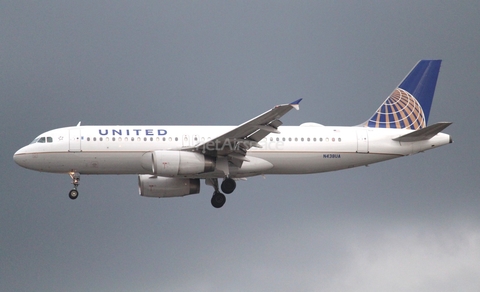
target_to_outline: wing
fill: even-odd
[[[248,161],[245,157],[248,150],[252,147],[261,147],[258,142],[271,133],[279,133],[278,128],[282,123],[279,119],[293,108],[299,110],[299,104],[302,98],[289,104],[278,105],[262,114],[240,125],[234,129],[204,143],[191,147],[184,148],[181,150],[197,151],[213,157],[223,156],[227,157],[232,163],[240,167],[243,161]]]

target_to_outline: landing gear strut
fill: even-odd
[[[73,200],[74,200],[78,197],[79,193],[77,189],[79,184],[80,176],[81,175],[77,172],[73,172],[69,174],[72,179],[72,183],[74,187],[69,193],[69,198]]]

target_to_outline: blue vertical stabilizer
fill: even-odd
[[[370,119],[364,124],[366,127],[385,128],[403,128],[416,130],[427,127],[427,125],[436,85],[441,63],[441,60],[421,60],[416,65]]]

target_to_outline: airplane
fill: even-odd
[[[236,182],[253,176],[280,174],[310,174],[347,169],[410,155],[452,143],[450,135],[441,132],[452,123],[444,122],[427,125],[440,67],[442,60],[420,60],[369,119],[363,123],[355,126],[327,126],[310,122],[295,126],[283,126],[280,119],[292,109],[299,109],[300,99],[288,104],[281,104],[237,126],[83,126],[79,122],[77,126],[54,129],[41,134],[28,145],[18,150],[13,157],[16,163],[25,168],[42,172],[61,173],[69,174],[74,188],[69,193],[70,199],[74,200],[79,196],[78,188],[81,174],[138,174],[139,195],[146,197],[180,197],[200,193],[200,179],[214,189],[211,201],[212,207],[221,208],[226,202],[225,194],[231,194],[236,188]]]

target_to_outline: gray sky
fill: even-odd
[[[2,135],[0,202],[0,279],[2,291],[429,291],[478,291],[480,287],[480,180],[478,123],[480,66],[479,1],[262,1],[240,2],[212,1],[150,1],[51,1],[2,1],[0,12],[0,127]],[[78,124],[136,124],[237,125],[278,104],[303,98],[300,111],[291,112],[282,119],[287,126],[312,121],[328,125],[356,125],[366,120],[415,64],[421,58],[444,59],[429,122],[450,121],[455,123],[445,131],[453,136],[455,143],[426,153],[351,170],[304,176],[271,176],[240,182],[221,210],[210,207],[212,188],[202,184],[201,194],[184,198],[156,199],[138,197],[137,176],[82,176],[79,200],[68,200],[69,176],[34,172],[15,165],[11,155],[45,130]]]

